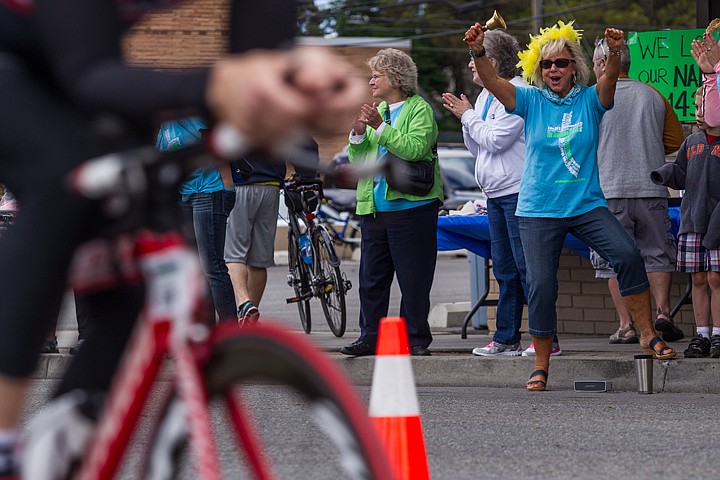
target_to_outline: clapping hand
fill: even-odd
[[[707,33],[703,35],[703,41],[693,40],[692,45],[692,53],[693,57],[703,73],[713,73],[715,65],[720,61],[720,47],[712,35]]]
[[[377,110],[377,102],[375,102],[372,105],[366,104],[361,105],[360,111],[354,118],[351,127],[354,132],[359,135],[365,133],[365,127],[369,126],[377,130],[382,123],[384,121]]]
[[[444,101],[443,106],[448,110],[454,114],[459,120],[465,112],[473,108],[472,104],[470,102],[464,94],[461,94],[460,99],[451,93],[445,93],[441,95]]]

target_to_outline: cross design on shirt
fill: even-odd
[[[563,114],[562,122],[560,127],[554,127],[548,126],[547,135],[549,137],[558,139],[558,145],[560,149],[564,165],[573,176],[577,178],[580,170],[580,165],[574,159],[570,147],[570,139],[573,133],[582,132],[583,123],[582,121],[572,124],[572,112],[568,112]]]

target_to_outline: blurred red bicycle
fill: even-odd
[[[131,478],[159,479],[174,478],[182,467],[182,452],[189,443],[196,478],[212,480],[222,478],[222,464],[215,435],[211,405],[221,404],[220,423],[230,427],[250,477],[258,479],[276,478],[271,460],[240,387],[255,383],[286,386],[297,395],[298,415],[312,416],[325,439],[323,445],[334,445],[335,455],[322,450],[323,463],[334,463],[336,469],[331,478],[392,479],[389,466],[363,404],[336,365],[300,336],[264,321],[262,325],[241,327],[233,322],[208,327],[202,312],[204,280],[195,251],[187,243],[178,224],[157,213],[174,206],[174,195],[155,195],[147,192],[171,191],[184,177],[185,169],[178,167],[178,153],[162,154],[149,148],[93,160],[80,167],[73,177],[73,187],[81,194],[91,198],[105,198],[108,209],[120,219],[115,231],[125,234],[113,235],[114,242],[123,244],[123,261],[136,267],[122,267],[125,276],[141,275],[146,287],[146,303],[142,316],[108,392],[96,423],[79,419],[88,396],[76,391],[49,402],[28,428],[22,468],[23,477],[31,480],[77,478],[84,480],[115,479],[135,431],[143,424],[142,413],[161,376],[161,367],[168,356],[174,367],[169,394],[155,419],[149,443],[142,453],[144,460]],[[203,163],[208,154],[205,150],[190,147],[183,158]],[[76,287],[89,288],[86,280]],[[141,210],[150,214],[134,215]]]

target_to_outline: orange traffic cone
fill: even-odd
[[[404,319],[397,317],[388,317],[381,320],[378,339],[369,410],[369,415],[385,445],[390,461],[394,468],[397,480],[422,480],[430,478],[420,416],[419,407],[409,353],[408,339]]]

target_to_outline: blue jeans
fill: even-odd
[[[557,313],[555,307],[558,290],[557,273],[561,251],[566,234],[570,233],[594,250],[613,265],[620,287],[620,292],[624,296],[640,293],[650,287],[642,258],[633,240],[622,226],[606,207],[599,207],[579,216],[564,218],[541,218],[519,217],[520,233],[527,266],[527,277],[529,316],[529,331],[532,336],[545,337],[556,335]]]
[[[235,190],[229,191],[222,190],[218,192],[193,194],[184,204],[185,211],[191,216],[202,269],[210,285],[210,289],[214,306],[220,320],[237,320],[237,308],[232,284],[224,258],[224,250],[226,227],[229,214],[235,203]]]
[[[525,260],[520,235],[518,218],[515,214],[518,197],[518,193],[495,198],[488,198],[487,203],[488,226],[491,239],[492,263],[493,272],[499,286],[499,297],[496,317],[497,321],[496,331],[493,340],[499,343],[509,345],[520,341],[521,337],[520,330],[525,297]]]

